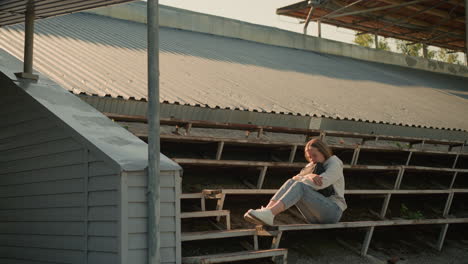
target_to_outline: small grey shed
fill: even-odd
[[[23,63],[0,49],[0,86],[2,95],[0,101],[0,263],[18,264],[35,263],[100,263],[121,263],[144,264],[147,258],[147,207],[146,203],[147,175],[147,144],[74,95],[64,89],[42,75],[37,83],[18,80],[13,73],[21,69]],[[160,167],[161,171],[161,263],[181,263],[180,226],[180,191],[182,168],[161,153]]]

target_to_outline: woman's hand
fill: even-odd
[[[320,175],[311,173],[312,174],[308,174],[302,177],[305,177],[312,181],[319,186],[323,185],[322,184],[322,177]]]
[[[292,179],[297,181],[302,180],[300,179],[304,176],[295,175],[297,176],[293,176]]]

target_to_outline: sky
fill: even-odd
[[[301,0],[160,0],[160,4],[186,9],[198,12],[220,16],[273,27],[296,32],[303,33],[303,24],[299,24],[300,20],[284,16],[280,16],[276,14],[276,9],[282,7],[299,2]],[[354,38],[354,31],[329,25],[322,24],[322,37],[348,43],[351,43]],[[317,24],[313,22],[309,24],[308,35],[317,36]]]

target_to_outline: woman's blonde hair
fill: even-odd
[[[333,153],[330,147],[324,141],[319,138],[313,138],[306,143],[304,150],[305,159],[310,163],[311,161],[307,154],[307,149],[311,148],[309,147],[314,147],[318,149],[318,151],[324,155],[325,159],[326,160],[332,156],[334,154]]]

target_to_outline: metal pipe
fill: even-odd
[[[14,74],[19,78],[38,80],[38,76],[33,74],[33,59],[34,37],[34,28],[35,18],[34,1],[29,1],[26,8],[25,17],[25,32],[24,49],[23,68],[23,72]]]
[[[317,21],[318,31],[318,37],[321,38],[321,20],[319,20]]]
[[[148,181],[147,187],[148,211],[148,264],[161,264],[160,243],[160,121],[159,86],[159,0],[147,0],[147,33],[148,85],[148,110],[147,114],[148,118]]]
[[[315,6],[311,6],[307,16],[303,30],[305,36],[307,33],[307,28],[309,24],[311,18],[315,8],[313,7]]]
[[[35,8],[30,5],[29,4],[25,15],[25,31],[24,54],[24,63],[23,72],[26,73],[32,74],[33,66],[33,48],[34,32],[34,28],[35,14],[34,9]]]
[[[468,0],[465,0],[465,54],[466,64],[468,67]]]
[[[339,12],[349,8],[350,7],[351,7],[359,3],[365,1],[363,0],[358,0],[356,1],[351,3],[345,6],[339,8],[317,19],[332,17],[335,15],[333,14],[339,13]]]
[[[399,7],[401,6],[405,6],[417,3],[428,1],[429,0],[415,0],[413,1],[407,2],[400,4],[389,5],[380,7],[364,9],[355,11],[348,12],[346,13],[342,13],[334,15],[329,15],[329,14],[325,17],[330,18],[336,18],[346,16],[357,15],[370,12],[379,11],[387,9]],[[320,17],[316,19],[320,19],[323,17]]]

